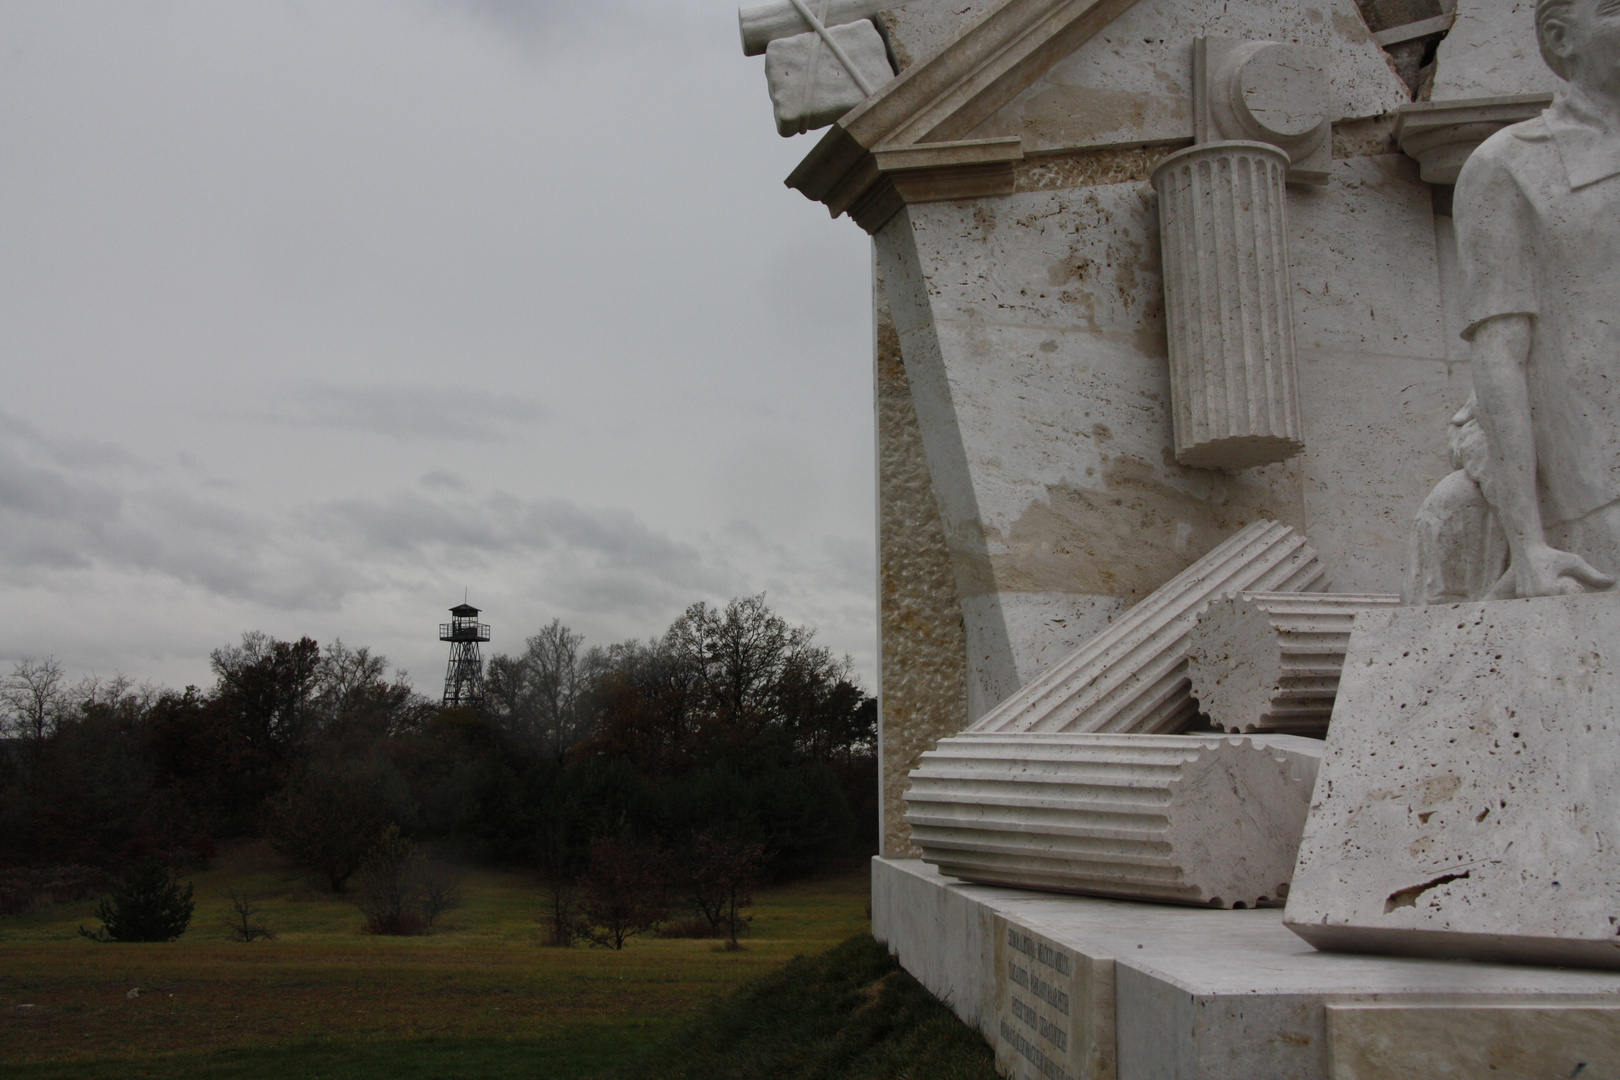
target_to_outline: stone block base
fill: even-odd
[[[1620,863],[1612,838],[1620,801],[1620,594],[1599,594],[1373,611],[1358,615],[1286,912],[1286,925],[1319,948],[1620,969]]]
[[[873,932],[923,984],[992,1042],[1002,1075],[1020,1080],[1358,1080],[1403,1076],[1440,1080],[1620,1075],[1620,973],[1319,953],[1282,926],[1278,910],[1227,911],[1050,894],[958,882],[919,861],[873,860]]]

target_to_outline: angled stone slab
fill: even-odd
[[[1357,616],[1285,918],[1287,926],[1319,949],[1620,969],[1620,636],[1620,594],[1588,595],[1374,611]]]

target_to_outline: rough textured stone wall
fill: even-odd
[[[904,817],[909,774],[941,738],[958,733],[967,724],[966,655],[961,609],[899,343],[880,277],[875,282],[875,389],[878,461],[880,609],[880,749],[882,853],[890,858],[917,858]]]
[[[968,22],[993,5],[994,0],[911,0],[879,13],[876,20],[882,29],[897,62],[902,70],[932,53],[954,38]]]

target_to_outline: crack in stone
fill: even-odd
[[[1388,896],[1383,911],[1387,914],[1404,907],[1414,907],[1418,898],[1424,893],[1445,884],[1470,877],[1471,870],[1443,875],[1424,884],[1395,891]]]

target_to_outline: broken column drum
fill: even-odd
[[[1232,732],[1271,731],[1319,738],[1327,732],[1352,629],[1358,612],[1399,606],[1402,597],[1391,594],[1359,594],[1246,592],[1217,599],[1200,615],[1188,639],[1188,672],[1192,693],[1214,725]]]
[[[907,818],[923,857],[947,875],[980,883],[1224,907],[1249,907],[1286,896],[1323,744],[1291,736],[1168,736],[968,732],[942,741],[911,774]]]
[[[1159,199],[1176,460],[1185,466],[1238,469],[1284,461],[1304,450],[1287,251],[1286,177],[1291,163],[1287,153],[1263,142],[1229,141],[1203,144],[1168,157],[1151,178]]]
[[[1191,694],[1187,673],[1187,638],[1198,616],[1213,597],[1244,591],[1290,592],[1322,589],[1324,569],[1316,553],[1297,532],[1276,522],[1258,521],[1243,529],[1118,618],[1111,625],[1042,673],[971,726],[974,732],[1093,732],[1139,734],[1173,734],[1185,729],[1198,715],[1198,703]]]

